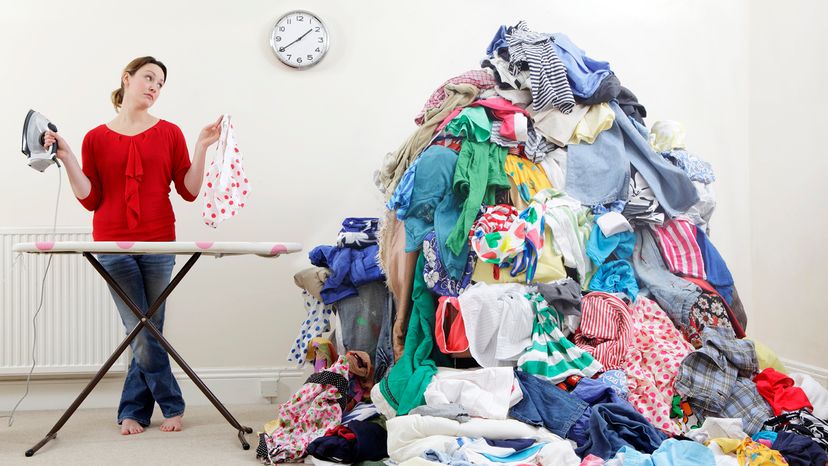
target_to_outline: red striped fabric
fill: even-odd
[[[662,254],[669,269],[673,273],[698,278],[706,279],[703,260],[696,238],[696,231],[692,222],[685,218],[679,217],[662,226],[655,226],[655,232]]]
[[[575,344],[589,353],[604,366],[604,370],[619,369],[623,368],[629,346],[632,342],[632,330],[629,311],[625,303],[617,297],[611,294],[600,292],[594,292],[586,295],[582,300],[581,306],[582,312],[580,327],[574,337]]]

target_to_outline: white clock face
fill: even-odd
[[[298,10],[287,13],[280,18],[274,27],[270,39],[270,44],[276,56],[285,64],[294,68],[303,69],[314,65],[322,59],[327,51],[329,44],[329,37],[327,29],[317,16],[306,11]]]

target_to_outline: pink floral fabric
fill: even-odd
[[[631,320],[633,328],[633,340],[626,357],[625,366],[629,391],[629,400],[634,407],[657,428],[669,434],[681,434],[680,426],[670,421],[670,412],[673,394],[673,383],[682,360],[695,349],[685,339],[666,314],[657,303],[640,295],[631,310]]]
[[[326,431],[340,424],[343,412],[338,400],[346,394],[340,392],[333,384],[306,383],[286,402],[278,407],[278,425],[275,430],[264,437],[268,456],[263,460],[273,463],[297,461],[306,455],[306,447],[314,440],[324,435]],[[340,356],[336,362],[325,371],[348,378],[349,364],[345,356]]]

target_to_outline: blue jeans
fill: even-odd
[[[523,399],[510,409],[509,415],[513,418],[525,423],[536,426],[543,426],[553,433],[563,438],[583,414],[588,407],[587,403],[572,394],[560,389],[556,385],[545,379],[520,371],[516,370],[515,374],[520,388],[523,393]]]
[[[183,414],[185,405],[180,388],[172,373],[168,354],[149,330],[144,327],[130,344],[133,355],[127,374],[118,410],[117,421],[120,425],[124,419],[131,419],[146,427],[150,424],[155,401],[166,418]],[[169,284],[175,262],[175,255],[119,255],[103,254],[96,257],[100,263],[144,314]],[[109,288],[128,335],[140,321],[110,286]],[[163,331],[165,304],[161,304],[150,320],[159,331]]]

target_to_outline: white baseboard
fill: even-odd
[[[198,375],[221,402],[228,405],[239,404],[270,404],[282,402],[299,389],[311,371],[292,367],[260,367],[256,368],[214,368],[194,369]],[[29,393],[18,409],[19,411],[57,409],[66,409],[92,378],[93,374],[56,378],[41,376],[31,382]],[[104,377],[82,404],[81,408],[117,408],[124,379],[124,373]],[[0,380],[0,414],[6,414],[25,392],[26,380]],[[187,404],[194,406],[211,404],[180,368],[175,367],[173,372],[180,384]],[[828,369],[781,358],[789,371],[808,374],[828,388]],[[275,396],[263,396],[262,391],[263,384],[276,387]]]
[[[194,369],[207,386],[223,404],[270,404],[284,401],[303,384],[309,373],[303,369],[284,367],[269,367],[267,368],[214,368]],[[82,376],[53,378],[41,376],[31,381],[28,395],[19,407],[18,411],[35,410],[64,409],[68,407],[95,374],[86,374]],[[119,401],[125,373],[104,377],[81,405],[81,408],[117,408]],[[5,414],[10,411],[24,393],[27,381],[23,380],[0,380],[0,414]],[[193,406],[210,404],[210,402],[180,368],[174,367],[173,372],[181,387],[186,403]],[[275,396],[263,396],[262,391],[263,382],[277,388]]]
[[[806,374],[812,377],[824,386],[828,388],[828,369],[803,363],[784,358],[779,358],[783,363],[789,372],[797,372]]]

